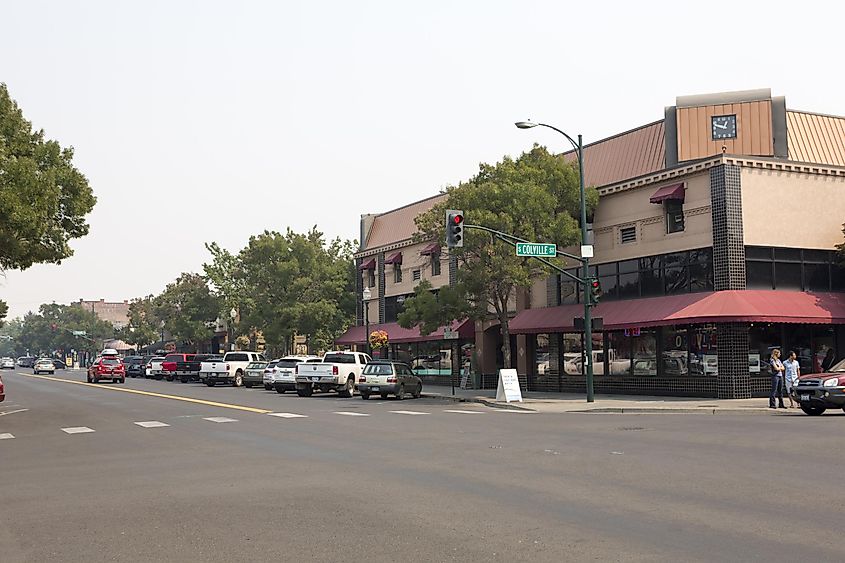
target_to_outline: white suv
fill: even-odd
[[[293,392],[296,388],[295,373],[296,365],[304,362],[308,363],[321,362],[323,358],[316,356],[287,356],[274,361],[265,369],[264,374],[263,381],[265,389],[270,390],[274,388],[278,393],[282,394],[289,390]]]

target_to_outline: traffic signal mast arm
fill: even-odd
[[[484,226],[474,225],[464,223],[463,227],[466,229],[476,229],[491,233],[497,238],[515,247],[517,242],[528,243],[530,242],[510,234],[495,230]],[[590,284],[593,278],[580,278],[570,273],[558,266],[541,257],[533,257],[545,264],[554,270],[583,285]],[[583,263],[585,259],[556,249],[556,254]]]

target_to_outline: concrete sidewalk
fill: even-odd
[[[522,392],[524,402],[518,403],[495,402],[496,389],[476,390],[467,390],[456,388],[454,397],[451,387],[428,385],[424,387],[423,396],[448,400],[479,403],[494,407],[545,413],[690,413],[709,414],[728,413],[794,415],[804,415],[798,407],[790,409],[768,409],[768,398],[738,399],[720,399],[627,395],[596,395],[594,403],[587,403],[585,395],[568,393]]]

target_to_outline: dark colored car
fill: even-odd
[[[186,354],[186,359],[181,361],[176,361],[176,369],[174,377],[184,384],[192,381],[199,381],[199,375],[201,363],[212,358],[220,357],[219,355],[209,354]]]
[[[146,363],[143,356],[126,356],[123,361],[125,367],[127,377],[144,377],[145,373]]]
[[[367,400],[373,394],[379,394],[383,400],[390,394],[395,395],[397,400],[403,400],[408,392],[415,398],[420,398],[422,391],[422,381],[413,371],[409,365],[401,362],[383,361],[372,361],[365,366],[358,380],[358,389],[362,399]]]
[[[823,373],[801,376],[793,389],[802,410],[807,414],[813,416],[821,415],[829,408],[841,409],[845,410],[845,360],[842,360]]]
[[[3,402],[5,399],[5,392],[4,383],[3,385],[2,377],[0,377],[0,402]]]
[[[66,369],[66,362],[60,359],[53,359],[53,362],[55,369]]]
[[[113,357],[101,357],[96,360],[88,369],[87,379],[89,383],[98,383],[103,379],[111,379],[113,383],[125,383],[125,367],[119,358]]]
[[[31,356],[22,357],[18,358],[17,362],[19,367],[26,368],[32,368],[37,358]]]

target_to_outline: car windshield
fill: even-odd
[[[111,358],[105,358],[100,362],[104,365],[118,365],[120,364],[120,360]]]
[[[245,353],[230,353],[225,356],[226,361],[232,361],[236,362],[241,361],[249,361],[249,356]]]
[[[363,374],[370,375],[393,375],[393,366],[390,364],[369,364],[364,367]]]
[[[830,368],[829,372],[845,372],[845,359],[843,359],[843,360],[836,364]]]
[[[355,356],[352,354],[328,354],[324,357],[323,361],[327,363],[344,363],[355,364]]]

